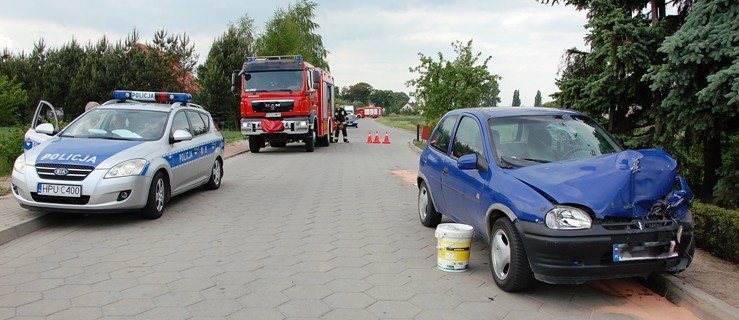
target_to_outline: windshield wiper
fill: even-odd
[[[531,161],[531,162],[544,163],[548,163],[552,161],[540,159],[528,158],[523,158],[522,160]]]
[[[501,162],[507,164],[507,166],[502,166],[502,168],[514,168],[521,167],[521,166],[511,161],[506,159],[506,158],[517,159],[507,156],[501,156],[500,158]]]

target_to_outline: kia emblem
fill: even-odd
[[[70,171],[66,168],[57,168],[54,170],[54,174],[58,176],[66,176],[69,172]]]

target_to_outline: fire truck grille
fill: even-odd
[[[294,101],[254,101],[252,104],[252,108],[254,112],[285,112],[292,111],[294,106]]]

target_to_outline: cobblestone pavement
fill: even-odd
[[[422,226],[417,219],[417,188],[411,178],[416,175],[418,156],[407,144],[413,137],[410,133],[389,129],[364,118],[357,129],[349,129],[351,143],[338,143],[306,154],[302,145],[265,149],[261,152],[229,158],[224,162],[225,176],[219,191],[196,190],[172,199],[161,219],[151,221],[124,214],[76,217],[49,215],[41,219],[46,227],[25,235],[0,246],[0,319],[434,319],[697,319],[690,311],[674,305],[632,280],[607,281],[575,286],[540,285],[525,293],[511,294],[500,291],[493,283],[487,261],[488,247],[480,241],[473,241],[469,272],[448,273],[437,269],[434,230]],[[0,199],[0,211],[12,210],[16,219],[34,219],[38,214],[18,208],[12,199]],[[379,133],[382,140],[387,129],[392,144],[365,144],[367,133]]]

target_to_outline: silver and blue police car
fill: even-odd
[[[81,115],[58,133],[54,132],[54,127],[48,123],[37,126],[33,131],[49,135],[48,139],[27,150],[16,159],[12,176],[12,193],[21,206],[28,209],[44,211],[86,213],[139,211],[144,218],[155,219],[161,216],[168,201],[171,197],[200,186],[213,190],[220,187],[223,170],[224,139],[209,113],[200,106],[190,103],[191,95],[183,93],[120,91],[113,92],[114,99]]]

